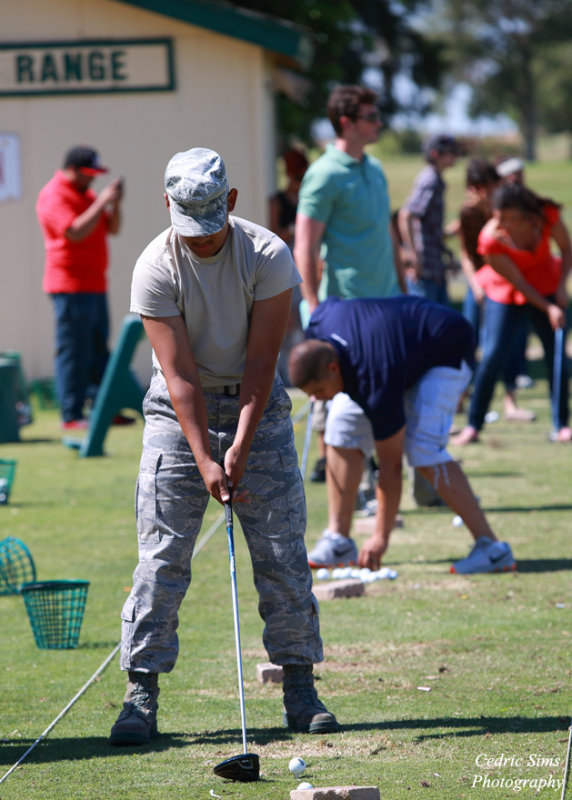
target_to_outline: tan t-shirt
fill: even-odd
[[[241,382],[245,362],[250,313],[254,302],[275,296],[300,283],[301,279],[288,248],[280,238],[264,228],[241,218],[229,216],[230,232],[223,248],[216,256],[202,259],[194,255],[172,228],[165,230],[148,245],[136,262],[131,286],[131,311],[154,318],[183,315],[203,388]],[[161,368],[153,352],[154,367]]]

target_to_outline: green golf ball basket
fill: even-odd
[[[51,580],[53,581],[31,582],[23,584],[20,589],[23,596],[37,647],[43,649],[72,649],[77,647],[87,596],[89,581],[79,580]]]
[[[14,537],[8,537],[0,541],[0,595],[19,594],[21,584],[36,580],[36,568],[32,557],[26,545],[20,540]]]
[[[0,459],[0,505],[4,505],[8,503],[14,477],[16,466],[16,461],[12,460]]]

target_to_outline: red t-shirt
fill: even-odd
[[[36,206],[37,215],[43,232],[46,255],[43,288],[46,293],[104,293],[107,287],[106,274],[108,265],[107,232],[107,214],[102,214],[96,227],[92,233],[80,242],[72,242],[66,238],[65,232],[76,218],[87,210],[97,197],[94,191],[79,192],[67,178],[63,171],[58,170],[53,177],[40,191]]]
[[[540,242],[534,251],[524,250],[515,247],[508,236],[503,233],[499,239],[494,233],[499,230],[496,220],[491,220],[482,230],[478,240],[478,252],[485,257],[490,254],[499,254],[507,256],[515,264],[529,284],[544,296],[553,294],[557,289],[561,275],[561,259],[553,255],[550,248],[550,236],[552,228],[560,218],[559,211],[556,206],[549,204],[544,207],[545,224],[543,228]],[[485,264],[476,274],[476,278],[488,297],[497,303],[523,305],[527,302],[523,294],[489,265]]]

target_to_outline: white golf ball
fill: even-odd
[[[293,757],[290,761],[288,766],[291,773],[298,777],[304,771],[306,767],[306,763],[302,758],[298,757]]]
[[[312,784],[308,782],[302,782],[298,785],[297,790],[303,790],[312,789],[314,788]]]
[[[316,578],[319,580],[329,580],[330,576],[330,572],[329,569],[325,568],[321,568],[317,570],[316,574]]]
[[[454,517],[452,521],[452,525],[455,527],[461,527],[464,523],[462,517],[458,515]]]
[[[335,579],[339,579],[343,577],[344,577],[344,568],[337,567],[332,570],[332,578]]]

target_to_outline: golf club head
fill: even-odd
[[[225,779],[242,782],[252,782],[259,779],[259,758],[257,754],[249,753],[245,753],[228,759],[214,767],[214,774]]]

